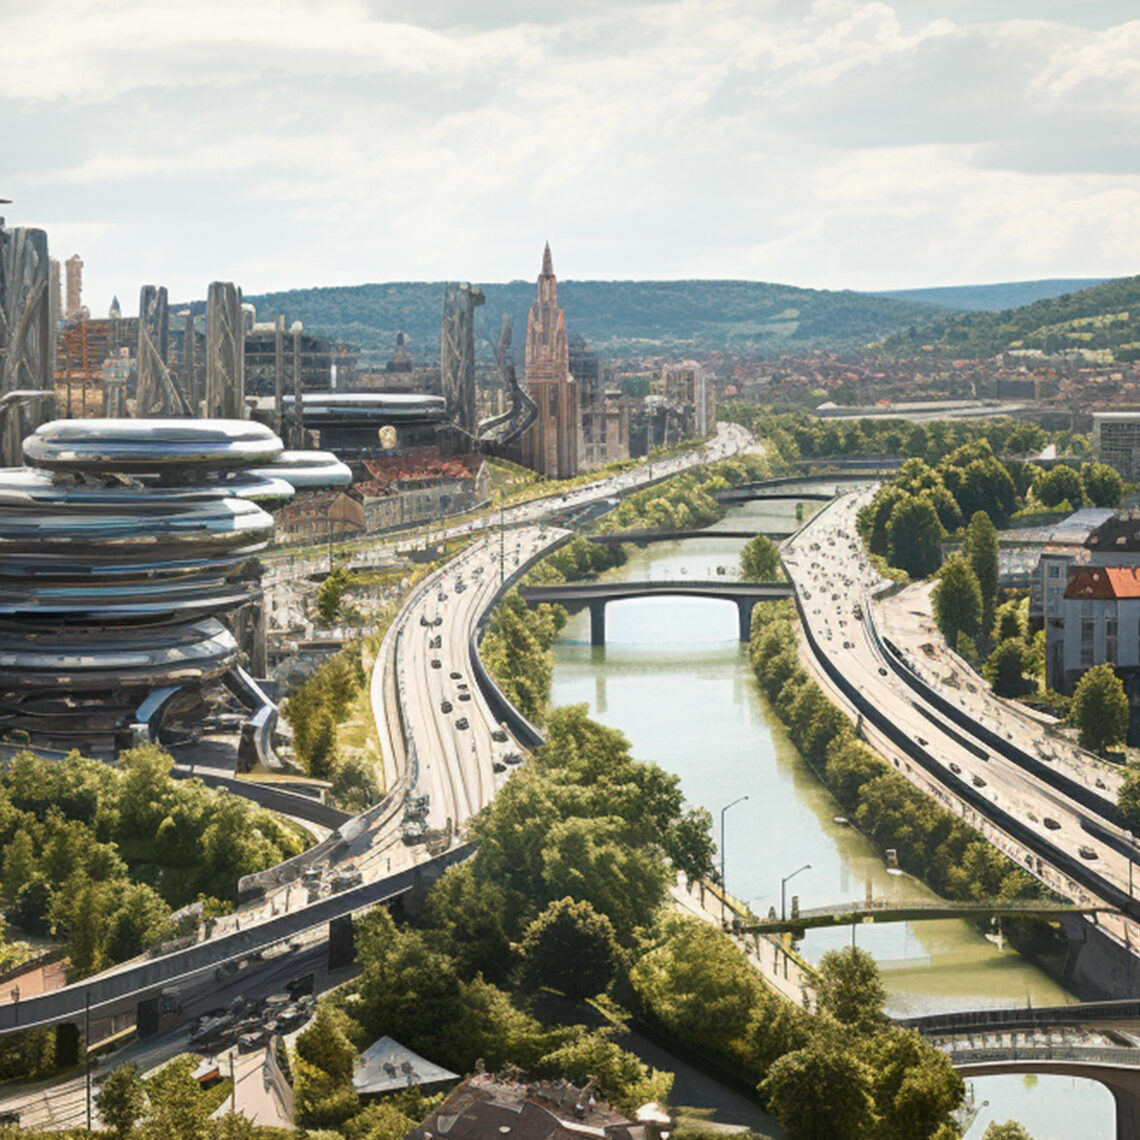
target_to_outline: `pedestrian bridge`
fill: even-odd
[[[880,899],[871,903],[849,903],[798,911],[796,915],[783,919],[774,917],[741,926],[748,933],[767,934],[863,923],[885,923],[905,921],[923,921],[969,917],[1033,917],[1046,920],[1077,914],[1116,913],[1113,908],[1106,906],[1081,907],[1038,900],[1008,900],[956,901],[936,899],[927,901],[894,902]]]
[[[788,531],[770,531],[715,529],[700,529],[658,530],[638,530],[586,536],[587,540],[593,543],[605,545],[615,545],[627,543],[642,545],[658,542],[691,539],[737,539],[750,540],[761,535],[775,541],[789,537],[794,532]]]
[[[519,587],[519,595],[530,605],[552,603],[561,605],[573,613],[588,608],[591,616],[591,645],[605,645],[605,606],[611,602],[635,598],[673,596],[708,598],[733,602],[738,608],[740,640],[747,642],[750,638],[752,609],[757,602],[776,600],[793,596],[794,589],[791,583],[750,583],[731,581],[666,581],[647,580],[643,581],[626,581],[576,582]]]

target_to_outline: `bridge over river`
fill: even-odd
[[[709,598],[734,602],[738,608],[740,641],[748,642],[750,634],[752,609],[757,602],[776,600],[793,596],[794,590],[790,583],[751,583],[728,581],[667,581],[646,580],[642,581],[589,581],[519,587],[519,594],[528,604],[557,603],[573,613],[589,607],[591,619],[591,645],[605,645],[605,607],[609,602],[644,597],[679,596]]]
[[[774,917],[742,925],[741,929],[747,933],[767,934],[863,923],[880,923],[976,917],[1031,917],[1047,920],[1065,916],[1117,912],[1107,906],[1084,907],[1053,903],[1043,900],[1008,900],[956,901],[936,899],[899,902],[882,900],[871,903],[850,903],[804,910],[785,918]]]

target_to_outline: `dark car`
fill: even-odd
[[[469,728],[469,723],[467,717],[459,717],[455,723],[457,729],[463,730]]]
[[[437,658],[433,658],[430,663],[433,669],[441,669],[441,661]]]
[[[1081,846],[1079,849],[1079,853],[1082,858],[1086,860],[1096,860],[1098,856],[1097,852],[1092,848],[1088,846]]]
[[[1055,830],[1060,829],[1061,825],[1058,821],[1050,817],[1045,817],[1044,822],[1045,827],[1051,830]]]
[[[451,712],[453,708],[452,704],[449,700],[445,699],[441,701],[440,709],[442,713],[447,714]]]
[[[460,680],[462,676],[461,672],[456,671],[452,671],[448,674],[452,680]]]

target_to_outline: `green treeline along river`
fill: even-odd
[[[864,898],[869,883],[875,898],[927,898],[932,893],[912,878],[887,872],[881,854],[859,832],[834,821],[840,809],[790,744],[755,684],[745,647],[737,641],[736,608],[729,602],[677,598],[631,600],[607,606],[607,646],[591,648],[588,613],[573,614],[554,649],[553,705],[587,703],[593,717],[626,733],[636,756],[679,774],[688,801],[709,808],[719,836],[720,808],[743,794],[749,798],[727,812],[725,853],[727,887],[760,914],[780,905],[780,880],[805,864],[811,864],[787,884],[788,906],[794,893],[805,908]],[[890,994],[888,1012],[901,1015],[992,1006],[1064,1004],[1076,999],[1035,966],[963,920],[857,926],[854,940],[875,956]],[[988,1120],[1020,1119],[1037,1140],[1107,1140],[1115,1133],[1112,1096],[1096,1083],[1065,1078],[989,1077],[974,1082],[980,1113],[967,1136],[980,1137]],[[628,562],[605,575],[617,579],[701,579],[737,569],[742,540],[712,537],[631,549]],[[751,503],[732,509],[716,529],[792,530],[795,524],[793,503]],[[852,927],[808,932],[799,947],[805,958],[816,963],[826,950],[851,943]]]

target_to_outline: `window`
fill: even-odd
[[[1080,666],[1090,666],[1094,664],[1094,648],[1095,622],[1090,618],[1083,618],[1081,622],[1080,655]]]
[[[1105,625],[1106,634],[1105,657],[1106,661],[1111,664],[1116,664],[1117,660],[1117,618],[1107,618]]]
[[[1058,578],[1060,575],[1060,566],[1054,563],[1049,565],[1048,570],[1048,576],[1051,578]]]

